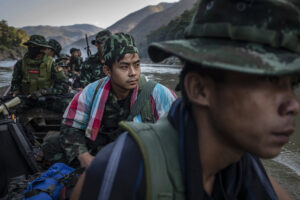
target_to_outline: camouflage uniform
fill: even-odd
[[[36,90],[34,91],[27,90],[24,84],[26,84],[22,81],[29,78],[23,76],[32,72],[24,72],[23,68],[23,64],[31,69],[31,68],[35,69],[34,73],[40,73],[40,66],[44,63],[44,59],[45,60],[49,61],[51,58],[45,55],[39,60],[34,60],[29,58],[28,54],[25,54],[24,58],[16,63],[14,67],[13,76],[11,83],[11,92],[23,95],[31,94],[34,98],[43,95],[52,95],[63,94],[68,93],[68,82],[61,68],[53,63],[53,61],[48,63],[51,67],[51,75],[43,75],[45,76],[49,76],[51,80],[44,79],[46,81],[50,81],[52,82],[47,84],[43,85],[36,83]],[[17,111],[21,112],[31,107],[36,105],[37,102],[32,98],[28,99],[24,98],[21,105],[17,106]],[[32,35],[28,42],[24,44],[34,44],[38,46],[44,45],[44,47],[48,47],[45,39],[41,36]],[[52,108],[51,104],[45,106],[49,109],[56,111],[62,112],[62,107],[58,108],[58,103],[53,103],[57,105]],[[66,103],[64,103],[60,106],[66,106]],[[50,85],[48,86],[44,85]]]
[[[83,64],[81,68],[80,82],[82,86],[83,87],[84,87],[90,83],[100,79],[106,76],[102,70],[104,63],[102,63],[99,57],[99,52],[98,52],[95,54],[90,56]],[[95,40],[92,40],[91,44],[95,45],[97,41],[97,43],[103,43],[107,38],[111,36],[111,32],[107,30],[104,30],[97,33]]]
[[[105,104],[103,112],[103,116],[96,139],[94,141],[86,137],[86,130],[66,125],[64,120],[61,128],[60,141],[60,147],[64,150],[47,156],[53,162],[63,161],[69,164],[74,164],[74,162],[78,164],[77,156],[82,153],[89,152],[94,155],[104,146],[109,143],[115,140],[122,132],[118,125],[119,122],[123,120],[133,120],[129,117],[131,111],[130,106],[132,94],[132,90],[129,95],[125,99],[118,101],[114,95],[112,90],[110,90]],[[121,53],[116,49],[122,49],[124,44],[121,42],[124,42],[126,46],[126,50],[123,49],[122,53],[139,53],[131,37],[127,37],[123,34],[115,35],[109,39],[114,41],[105,41],[104,46],[107,45],[105,49],[104,55],[105,59],[111,60],[116,58],[117,52]],[[59,144],[48,144],[43,146],[44,154],[48,153],[44,151],[52,152]],[[168,99],[174,98],[165,93],[161,92],[162,96],[166,95]],[[83,92],[89,90],[94,83],[86,87]],[[67,116],[70,111],[66,110],[65,116]],[[91,113],[87,113],[90,117],[91,117]],[[110,46],[114,47],[111,49],[108,47]],[[152,110],[148,112],[156,112]],[[114,43],[114,46],[109,44]],[[95,90],[92,88],[91,92]],[[141,91],[140,89],[138,95]],[[66,154],[63,156],[64,152]],[[99,84],[98,82],[95,83]]]
[[[87,59],[83,64],[81,68],[80,81],[80,82],[83,88],[84,87],[90,83],[100,79],[106,76],[103,71],[102,68],[103,68],[103,64],[99,59],[98,53],[97,53],[87,58]]]

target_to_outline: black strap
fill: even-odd
[[[14,123],[13,123],[8,126],[8,127],[14,139],[18,145],[18,146],[20,149],[20,151],[23,155],[33,173],[36,173],[40,171],[40,169],[34,157],[34,154],[30,147],[28,142],[20,130],[20,128]]]

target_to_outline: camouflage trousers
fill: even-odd
[[[60,142],[60,138],[59,133],[55,133],[45,137],[41,147],[43,152],[44,158],[48,163],[49,161],[49,165],[53,165],[55,163],[64,163],[74,168],[78,168],[80,165],[79,161],[76,159],[70,163],[68,161],[64,150],[61,146]]]

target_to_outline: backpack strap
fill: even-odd
[[[113,151],[110,157],[106,168],[98,197],[98,200],[109,200],[116,173],[117,173],[117,171],[121,156],[124,145],[127,135],[127,133],[125,133],[120,136],[115,144]]]
[[[181,168],[180,161],[179,138],[178,133],[169,122],[165,116],[158,120],[156,124],[127,122],[122,121],[119,126],[128,131],[138,145],[143,157],[145,168],[146,190],[146,200],[154,200],[161,199],[165,200],[178,199],[185,199],[184,194],[185,190]]]
[[[136,101],[132,107],[130,113],[129,118],[128,116],[128,121],[132,121],[134,117],[140,113],[142,118],[142,122],[148,122],[153,123],[155,122],[154,115],[152,109],[151,101],[150,100],[150,96],[157,83],[153,81],[147,81],[145,77],[143,76],[141,76],[139,82],[139,86],[141,89]]]

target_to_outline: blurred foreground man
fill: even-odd
[[[184,40],[179,40],[155,43],[149,47],[149,53],[152,60],[158,62],[172,55],[177,56],[185,62],[180,78],[180,85],[182,89],[182,99],[178,99],[172,106],[167,116],[162,118],[155,124],[148,124],[128,122],[122,122],[121,126],[128,131],[120,136],[118,140],[102,149],[97,155],[84,176],[80,179],[72,199],[80,198],[78,192],[81,188],[80,199],[153,199],[190,199],[194,200],[227,199],[255,200],[268,199],[289,199],[288,195],[280,185],[267,174],[259,158],[272,158],[278,155],[283,145],[289,141],[289,137],[295,130],[295,117],[299,112],[299,101],[295,98],[294,87],[299,82],[300,66],[299,30],[300,24],[300,15],[298,10],[293,4],[280,0],[226,0],[220,1],[202,0],[191,24],[187,27]]]
[[[47,159],[53,162],[65,162],[72,166],[78,167],[75,165],[79,163],[81,167],[87,167],[93,159],[97,152],[106,145],[114,141],[124,131],[117,125],[120,121],[125,120],[139,122],[147,122],[152,123],[158,120],[164,114],[169,111],[171,105],[176,98],[176,96],[171,90],[160,84],[152,81],[147,81],[144,76],[141,76],[140,60],[138,52],[133,39],[129,34],[115,34],[106,40],[103,45],[103,54],[108,76],[90,84],[81,92],[75,96],[64,113],[60,137],[61,150],[59,150],[59,146],[54,140],[45,145],[44,152]],[[56,151],[55,155],[50,154]]]

